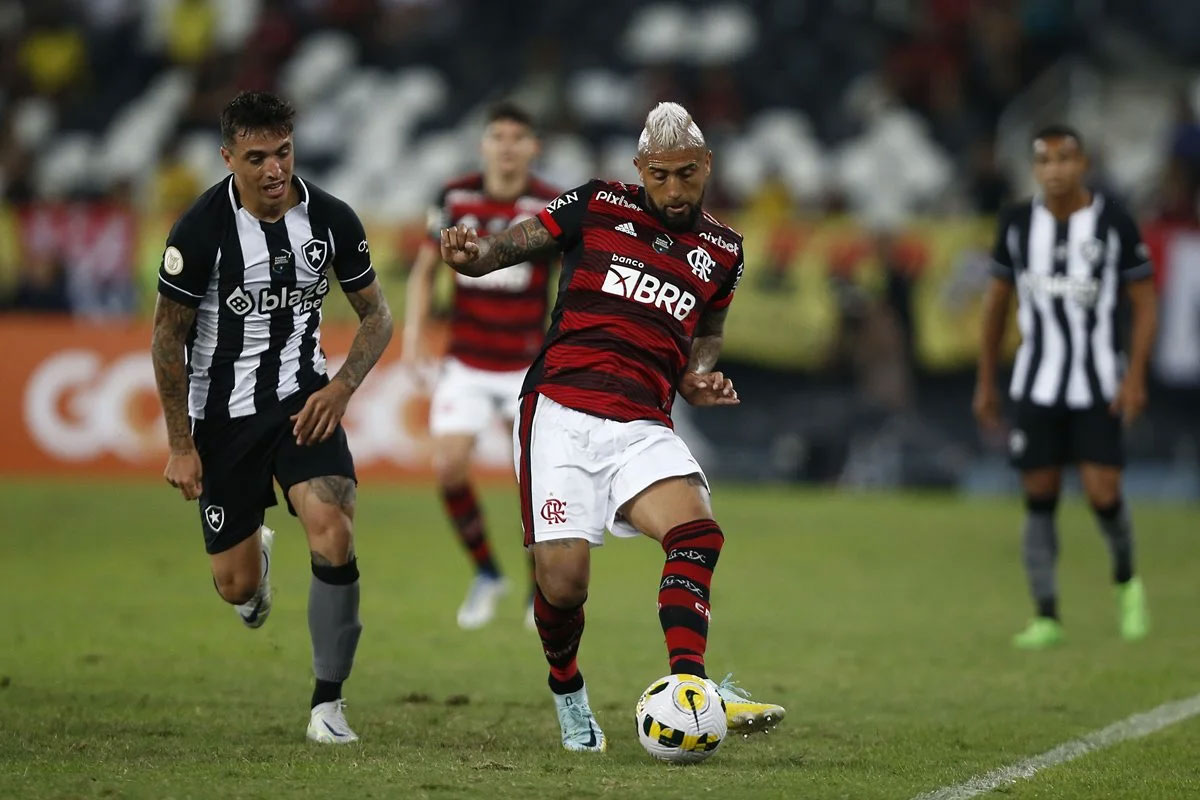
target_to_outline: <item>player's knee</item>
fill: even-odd
[[[569,609],[583,604],[587,597],[588,589],[588,580],[586,571],[566,569],[555,569],[557,570],[538,572],[538,585],[545,599],[552,605],[558,608]]]
[[[469,480],[469,459],[452,457],[437,458],[434,465],[436,480],[443,489],[458,488],[464,486]]]
[[[222,599],[231,604],[238,605],[248,602],[254,595],[258,588],[259,580],[259,575],[253,572],[246,572],[228,571],[230,572],[214,573],[213,578],[215,587]]]
[[[1025,504],[1028,512],[1035,514],[1054,514],[1056,510],[1059,500],[1059,496],[1057,492],[1049,493],[1031,493],[1026,493],[1025,500]]]
[[[1106,482],[1100,486],[1091,486],[1086,489],[1086,494],[1093,511],[1102,516],[1111,516],[1114,509],[1118,509],[1121,503],[1121,493],[1119,483],[1115,482],[1110,483]]]
[[[339,514],[327,516],[317,520],[309,526],[308,535],[310,550],[322,556],[332,566],[340,566],[349,562],[353,549],[353,538],[352,529],[348,519]]]

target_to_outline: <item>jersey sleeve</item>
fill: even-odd
[[[590,200],[598,181],[591,181],[585,184],[565,192],[549,202],[545,208],[537,214],[537,218],[566,251],[578,241],[582,232],[583,220]]]
[[[190,212],[178,221],[169,233],[158,273],[158,293],[189,308],[197,308],[204,298],[216,264],[219,237],[217,232],[201,225]]]
[[[333,269],[343,291],[347,293],[359,291],[370,285],[377,278],[373,268],[365,230],[356,213],[346,204],[340,203],[336,213],[331,220],[330,231],[334,252]]]
[[[995,240],[991,256],[990,271],[993,277],[1012,283],[1015,279],[1015,267],[1009,243],[1009,231],[1011,227],[1013,215],[1011,211],[1006,209],[1000,213],[997,223]]]
[[[1123,210],[1115,216],[1114,226],[1119,242],[1119,257],[1117,263],[1118,278],[1123,282],[1142,280],[1153,276],[1153,265],[1148,247],[1141,237],[1137,224],[1129,214]]]
[[[727,308],[732,301],[735,292],[742,278],[744,270],[744,253],[739,256],[737,262],[720,288],[709,303],[708,308],[718,310]]]

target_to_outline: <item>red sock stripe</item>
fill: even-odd
[[[685,589],[675,588],[669,588],[664,590],[660,590],[658,602],[660,610],[668,606],[674,606],[693,610],[695,603],[707,604],[704,599]]]
[[[675,627],[670,630],[671,645],[669,647],[670,652],[678,657],[686,657],[681,651],[699,656],[702,662],[706,646],[706,636],[692,630],[681,627]]]
[[[682,576],[687,578],[698,584],[707,587],[711,580],[712,570],[699,563],[685,560],[677,560],[668,562],[671,574]]]
[[[677,526],[667,532],[663,539],[662,544],[664,550],[677,546],[679,541],[685,540],[692,535],[698,533],[721,532],[714,520],[708,519],[690,521]]]
[[[532,392],[521,399],[518,434],[520,454],[518,477],[522,522],[525,547],[531,547],[534,542],[534,520],[532,504],[531,445],[534,414],[538,395]]]

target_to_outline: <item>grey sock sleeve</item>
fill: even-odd
[[[1056,576],[1055,574],[1058,551],[1058,541],[1054,513],[1050,512],[1032,510],[1027,513],[1023,538],[1023,559],[1032,596],[1039,609],[1047,609],[1057,598]]]
[[[313,567],[308,607],[308,619],[313,652],[313,668],[317,679],[327,681],[344,681],[349,677],[362,628],[359,616],[360,591],[356,563],[352,561],[344,567]],[[344,580],[353,577],[348,582],[332,583],[322,579]],[[332,574],[318,574],[320,570]]]

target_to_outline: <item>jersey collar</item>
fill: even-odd
[[[232,208],[235,213],[243,207],[238,190],[237,191],[235,176],[231,174],[228,178],[228,192]],[[300,198],[299,205],[307,206],[310,201],[310,193],[306,184],[297,174],[293,173],[292,182],[298,189]]]

